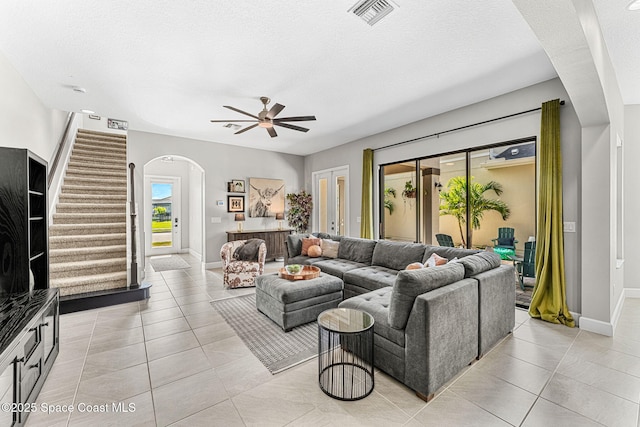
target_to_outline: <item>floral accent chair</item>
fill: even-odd
[[[226,242],[222,247],[220,252],[223,265],[223,280],[224,286],[229,288],[250,287],[255,286],[255,277],[263,274],[267,251],[266,244],[262,243],[259,247],[258,254],[258,261],[246,261],[235,259],[233,256],[236,249],[244,245],[246,241],[244,240]]]

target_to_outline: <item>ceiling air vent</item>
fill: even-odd
[[[357,3],[348,11],[353,13],[371,26],[375,24],[394,10],[394,4],[388,0],[362,0]]]

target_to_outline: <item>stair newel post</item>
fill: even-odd
[[[137,276],[138,274],[137,257],[137,229],[136,225],[137,217],[137,213],[135,207],[135,189],[134,185],[135,163],[129,163],[130,177],[130,188],[131,192],[130,203],[130,217],[131,239],[131,248],[132,252],[131,263],[131,286],[139,286]]]

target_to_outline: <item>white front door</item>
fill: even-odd
[[[181,252],[181,231],[182,227],[180,214],[181,198],[179,177],[167,177],[145,176],[145,204],[146,208],[145,229],[147,252],[149,256],[177,253]]]
[[[313,231],[321,232],[338,235],[348,235],[348,166],[316,172],[313,173],[313,186],[314,216]]]

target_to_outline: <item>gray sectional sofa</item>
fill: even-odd
[[[422,399],[429,400],[437,390],[475,359],[479,358],[504,337],[513,330],[515,323],[515,273],[512,265],[502,265],[498,255],[490,252],[382,240],[378,241],[313,233],[317,237],[340,241],[337,258],[313,258],[301,255],[303,234],[288,236],[286,264],[299,263],[317,266],[324,272],[340,278],[344,281],[344,300],[339,307],[362,309],[374,316],[374,358],[376,366],[413,389]],[[424,263],[434,253],[449,260],[458,259],[441,266],[407,271],[406,265],[416,262]]]

